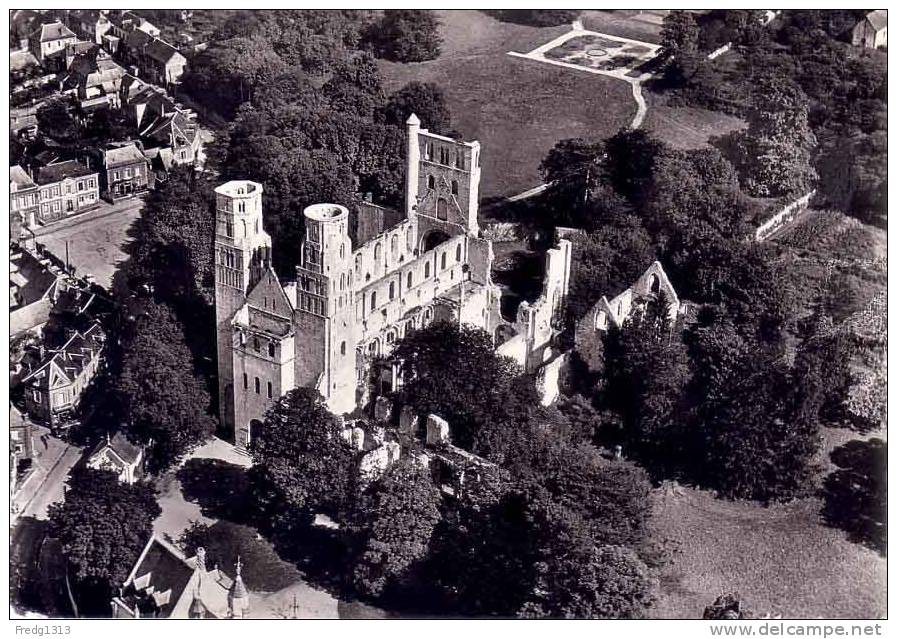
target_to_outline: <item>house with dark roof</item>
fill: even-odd
[[[31,52],[41,65],[46,68],[51,67],[55,68],[64,64],[66,46],[77,41],[79,37],[59,20],[53,22],[42,24],[36,28],[29,38]]]
[[[35,226],[39,210],[40,197],[37,185],[26,171],[20,165],[14,165],[9,168],[10,198],[10,238],[15,239],[19,238],[25,228]]]
[[[101,365],[105,340],[105,334],[99,322],[95,322],[90,328],[83,332],[75,332],[61,348],[50,351],[48,356],[23,378],[22,382],[25,386],[25,404],[27,412],[37,419],[52,426],[59,422],[65,415],[75,410],[79,404],[84,391],[96,375]]]
[[[144,192],[154,185],[154,177],[150,170],[149,161],[142,151],[134,142],[117,145],[96,151],[101,169],[100,177],[103,197],[112,202]]]
[[[195,556],[188,558],[175,546],[153,535],[148,542],[121,588],[118,596],[111,599],[112,618],[164,618],[177,619],[200,618],[242,618],[249,615],[249,595],[241,576],[241,564],[238,557],[236,565],[236,574],[233,579],[216,566],[210,570],[206,565],[204,548],[197,548]]]
[[[141,76],[150,82],[162,86],[166,86],[179,82],[187,63],[186,58],[172,45],[139,29],[134,29],[124,34],[123,49],[125,57],[137,67]]]
[[[10,267],[10,291],[9,295],[10,309],[10,335],[13,336],[45,324],[58,297],[66,288],[65,274],[46,258],[42,258],[17,244],[11,242],[9,259]]]
[[[35,176],[40,196],[40,209],[38,213],[38,222],[45,224],[78,213],[93,209],[99,202],[99,173],[77,159],[55,162],[39,168]]]
[[[122,432],[118,432],[113,436],[109,436],[98,444],[87,460],[87,467],[95,469],[115,472],[121,482],[131,484],[137,481],[142,473],[142,468],[144,456],[144,452],[142,447],[133,443]]]
[[[73,93],[83,110],[90,105],[100,102],[112,108],[120,108],[120,92],[122,80],[126,74],[125,69],[119,65],[104,51],[91,49],[74,57],[68,67],[68,71],[61,84],[63,91]]]
[[[852,44],[855,46],[874,49],[887,46],[887,10],[880,9],[868,12],[854,27],[852,31]]]
[[[147,156],[159,156],[161,163],[161,169],[167,172],[173,166],[194,164],[201,148],[201,139],[198,133],[199,130],[194,115],[190,110],[178,110],[158,116],[144,129],[139,133]]]

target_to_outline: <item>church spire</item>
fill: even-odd
[[[248,592],[242,579],[242,563],[238,554],[236,562],[236,575],[229,595],[230,613],[232,618],[244,618],[249,611],[249,599]]]

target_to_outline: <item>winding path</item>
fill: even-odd
[[[546,57],[545,53],[576,37],[584,35],[592,35],[609,40],[645,47],[650,50],[650,55],[645,57],[644,62],[655,55],[660,47],[657,45],[622,37],[586,30],[580,20],[575,20],[571,26],[571,30],[538,47],[527,53],[522,53],[511,51],[508,55],[574,70],[616,78],[629,84],[636,104],[636,111],[629,126],[632,129],[637,129],[643,124],[647,111],[647,105],[642,93],[642,83],[652,77],[652,73],[646,72],[636,77],[627,76],[633,69],[628,66],[610,70],[592,68]],[[523,200],[541,193],[547,188],[548,184],[542,184],[518,194],[508,197],[506,201],[513,202]]]

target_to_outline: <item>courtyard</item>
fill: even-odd
[[[128,257],[125,251],[129,231],[134,223],[140,216],[143,205],[143,199],[136,197],[110,204],[103,202],[93,210],[34,230],[34,240],[46,246],[48,250],[62,260],[68,260],[75,268],[75,274],[82,277],[92,275],[96,283],[108,289],[118,268]],[[32,238],[25,240],[30,243]]]

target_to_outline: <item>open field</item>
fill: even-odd
[[[582,12],[580,19],[586,29],[626,38],[645,41],[649,43],[660,44],[660,34],[663,11],[657,12],[643,12],[632,10],[618,10],[614,11],[600,10],[587,10]]]
[[[439,11],[440,31],[444,39],[442,57],[430,62],[405,64],[381,62],[387,91],[394,91],[410,81],[436,82],[447,95],[455,128],[467,139],[478,139],[482,146],[482,177],[481,194],[484,199],[515,194],[539,184],[538,165],[557,140],[571,137],[606,138],[629,123],[636,109],[629,86],[624,82],[599,75],[579,73],[508,56],[507,51],[529,51],[569,30],[569,26],[538,28],[500,22],[478,11]]]
[[[716,111],[692,107],[668,105],[665,97],[647,90],[643,90],[648,106],[647,113],[643,127],[657,138],[674,148],[686,150],[709,146],[711,138],[723,136],[739,129],[746,127],[746,123],[741,119]]]
[[[886,614],[886,560],[874,551],[849,541],[842,531],[822,525],[820,518],[821,499],[809,498],[767,508],[756,504],[718,500],[708,493],[688,488],[660,489],[655,496],[655,516],[652,526],[655,537],[670,549],[673,561],[660,571],[660,598],[650,613],[655,618],[700,618],[705,607],[721,594],[734,591],[741,595],[743,603],[757,615],[781,615],[786,618],[879,618]]]

